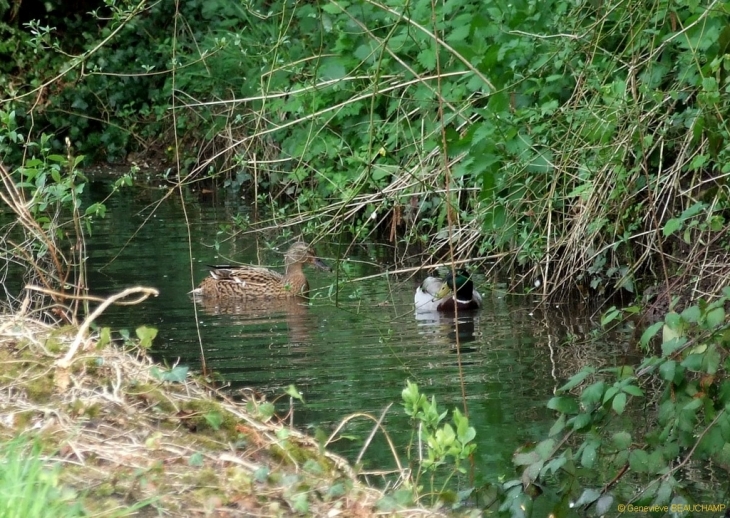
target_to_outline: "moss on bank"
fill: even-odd
[[[180,382],[162,381],[155,376],[155,366],[139,347],[123,349],[111,344],[102,347],[92,338],[79,350],[68,369],[58,365],[58,360],[74,339],[75,329],[59,330],[27,317],[8,315],[0,317],[0,404],[3,409],[0,436],[3,446],[20,436],[32,439],[45,463],[57,465],[60,484],[74,491],[86,512],[93,516],[363,516],[397,514],[401,516],[438,516],[438,511],[424,509],[405,509],[396,513],[377,511],[382,492],[361,483],[345,460],[320,449],[314,440],[282,425],[257,421],[240,404],[188,375]]]

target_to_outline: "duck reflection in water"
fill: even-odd
[[[456,349],[457,343],[461,353],[476,351],[476,346],[465,346],[477,340],[476,332],[479,316],[473,312],[465,312],[459,315],[457,320],[453,314],[444,314],[435,312],[427,313],[415,313],[415,317],[418,324],[418,332],[425,337],[432,343],[447,343]]]
[[[280,299],[261,299],[256,301],[226,298],[218,299],[196,297],[195,301],[205,314],[214,316],[225,315],[231,315],[225,321],[217,322],[212,325],[237,325],[244,326],[248,329],[255,329],[257,325],[266,329],[273,330],[280,324],[286,325],[288,332],[288,343],[293,344],[311,344],[311,333],[317,330],[317,325],[309,314],[309,308],[306,299],[299,297]]]

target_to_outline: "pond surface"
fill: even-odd
[[[133,285],[153,286],[161,295],[140,305],[113,308],[104,315],[102,324],[133,329],[140,324],[157,327],[154,354],[169,364],[177,363],[200,369],[202,348],[207,366],[235,388],[253,387],[273,401],[292,383],[304,395],[306,406],[296,402],[294,420],[300,428],[321,428],[328,436],[345,417],[361,411],[377,417],[391,404],[383,422],[405,463],[403,449],[412,435],[400,401],[406,380],[416,381],[424,394],[435,396],[442,409],[464,408],[464,392],[471,424],[476,428],[478,445],[475,458],[477,480],[497,481],[501,475],[515,476],[511,458],[515,450],[526,443],[543,439],[553,420],[545,405],[555,388],[585,363],[617,361],[616,346],[587,339],[595,323],[578,308],[537,309],[538,301],[525,297],[508,297],[484,289],[484,278],[477,278],[486,303],[478,314],[459,316],[459,355],[454,318],[433,316],[415,318],[413,311],[413,292],[424,275],[384,276],[392,251],[381,245],[354,247],[346,253],[337,236],[315,243],[319,255],[337,270],[337,274],[306,269],[314,297],[311,304],[196,305],[187,293],[207,275],[207,264],[238,262],[281,266],[283,249],[296,237],[279,232],[233,236],[220,230],[237,216],[247,215],[248,207],[231,200],[215,202],[189,193],[183,201],[177,194],[163,199],[166,189],[134,188],[107,200],[107,217],[94,223],[94,234],[88,241],[88,276],[93,295],[111,294]],[[372,421],[354,418],[342,432],[348,437],[335,443],[332,447],[354,461],[373,427]],[[388,469],[395,463],[382,434],[377,434],[362,460],[366,468]],[[87,193],[92,202],[104,200],[111,190],[110,182],[94,181]],[[286,411],[288,396],[277,401],[278,411]],[[339,291],[331,288],[339,280]]]

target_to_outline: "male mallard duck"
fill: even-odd
[[[456,278],[450,270],[445,279],[434,277],[427,277],[416,291],[415,298],[416,312],[454,312],[456,307],[459,311],[480,309],[482,302],[482,297],[474,288],[470,275],[464,269],[456,270]]]
[[[233,298],[244,299],[269,298],[285,298],[299,296],[306,296],[309,290],[309,285],[302,269],[303,265],[308,263],[327,271],[332,271],[326,264],[315,256],[313,249],[303,242],[295,242],[285,254],[285,273],[283,274],[264,268],[245,265],[232,266],[228,265],[216,266],[211,266],[210,276],[204,279],[192,293],[199,297],[224,299]]]

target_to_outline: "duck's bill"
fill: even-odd
[[[436,294],[434,295],[434,299],[437,300],[441,299],[449,295],[451,291],[450,287],[445,283],[440,287],[440,288]]]
[[[313,262],[314,266],[315,266],[320,269],[328,272],[332,272],[332,268],[320,259],[319,258],[315,258]]]

